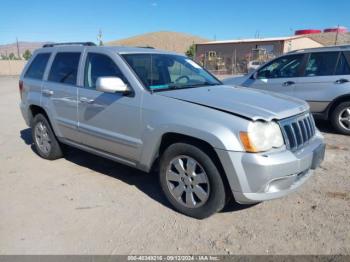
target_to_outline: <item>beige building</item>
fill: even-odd
[[[317,47],[322,47],[323,45],[316,41],[304,36],[294,36],[290,37],[269,38],[253,39],[245,39],[222,41],[216,41],[196,44],[196,55],[195,60],[211,71],[218,74],[223,73],[221,74],[247,73],[247,66],[250,61],[254,61],[265,62],[275,57],[294,50]]]

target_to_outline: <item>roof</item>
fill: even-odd
[[[304,53],[319,52],[336,51],[340,51],[345,50],[350,51],[350,45],[337,45],[337,46],[319,47],[296,50],[289,52],[289,54],[294,53]]]
[[[296,36],[282,37],[264,38],[260,38],[242,39],[231,40],[217,41],[212,41],[199,44],[196,45],[216,44],[234,43],[238,43],[257,42],[262,42],[279,41],[283,41],[292,40],[297,38],[301,38],[306,37],[301,35],[302,36]]]
[[[93,46],[71,45],[57,45],[59,46],[41,48],[36,51],[41,52],[50,52],[58,50],[61,51],[79,51],[85,49],[91,51],[103,49],[106,49],[120,54],[135,53],[152,53],[157,54],[155,53],[162,54],[175,54],[179,55],[177,53],[158,49],[148,48],[137,47],[115,46]]]

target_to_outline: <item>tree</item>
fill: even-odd
[[[23,55],[23,58],[28,61],[31,57],[32,55],[30,51],[30,50],[27,49],[27,51],[26,49]]]
[[[11,60],[15,60],[15,58],[16,58],[14,53],[10,53],[8,57],[10,61]]]
[[[185,55],[193,59],[195,55],[195,44],[192,44],[188,49],[185,54],[187,54]]]

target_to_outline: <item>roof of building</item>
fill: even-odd
[[[239,43],[256,42],[260,42],[279,41],[283,41],[290,40],[298,38],[302,38],[306,36],[300,35],[298,36],[279,37],[265,38],[260,38],[242,39],[228,40],[218,41],[214,41],[206,42],[198,44],[198,45],[213,44],[217,44],[234,43]]]

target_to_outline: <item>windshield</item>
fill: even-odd
[[[152,91],[168,89],[188,88],[212,85],[221,85],[220,81],[213,76],[189,58],[177,55],[161,54],[124,54],[124,58],[143,83],[145,87]]]

